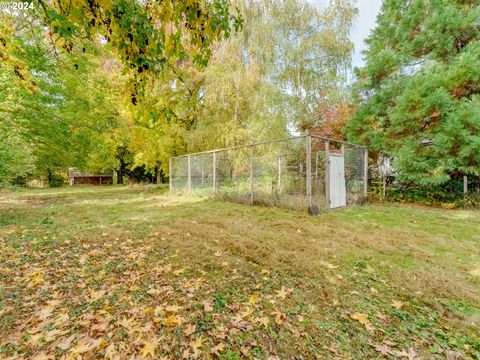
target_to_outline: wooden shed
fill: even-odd
[[[73,167],[68,169],[69,181],[70,185],[76,185],[80,184],[89,185],[105,185],[113,183],[113,171],[108,172],[100,174],[90,174]]]

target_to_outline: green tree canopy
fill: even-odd
[[[0,157],[3,161],[0,170],[0,180],[10,180],[17,176],[38,175],[66,170],[68,166],[78,166],[86,170],[99,171],[109,168],[125,169],[126,157],[136,159],[134,165],[157,164],[171,152],[163,151],[160,156],[158,148],[171,150],[166,136],[160,137],[162,144],[155,147],[148,137],[141,139],[141,126],[146,127],[145,105],[132,110],[131,104],[139,105],[146,96],[144,90],[164,89],[154,93],[161,96],[161,105],[154,108],[152,119],[164,129],[168,127],[170,113],[181,112],[179,123],[191,121],[184,114],[190,110],[179,111],[177,104],[184,104],[181,91],[167,91],[176,79],[169,76],[174,68],[190,67],[196,69],[205,66],[210,57],[212,43],[228,36],[232,30],[241,27],[241,19],[231,13],[229,0],[197,1],[162,1],[158,2],[93,0],[55,1],[33,0],[33,9],[21,14],[17,10],[0,13],[0,76],[2,80],[0,92]],[[180,136],[171,131],[166,133],[173,141]],[[150,145],[145,147],[141,140]]]
[[[159,166],[167,171],[169,156],[188,152],[249,143],[253,140],[265,140],[288,136],[291,130],[303,129],[309,126],[307,119],[314,117],[318,101],[324,96],[332,103],[344,94],[345,73],[350,61],[352,44],[348,37],[351,22],[356,13],[351,1],[334,1],[321,10],[304,0],[289,0],[256,2],[239,0],[233,2],[244,22],[243,30],[212,46],[212,57],[207,67],[199,68],[190,63],[167,63],[164,72],[148,86],[142,105],[130,108],[135,122],[132,139],[132,147],[135,154],[135,163],[153,169]]]
[[[151,173],[168,170],[168,157],[186,152],[288,136],[291,132],[310,128],[319,103],[330,104],[344,97],[346,75],[353,46],[348,37],[352,20],[356,13],[352,0],[333,0],[320,8],[305,0],[258,1],[236,0],[219,0],[159,1],[151,2],[123,0],[33,0],[34,7],[24,18],[13,12],[0,14],[0,75],[4,81],[0,90],[1,132],[8,132],[0,151],[10,165],[3,167],[3,173],[41,175],[77,166],[85,170],[98,171],[114,168],[121,174],[139,167]],[[22,144],[22,156],[7,151],[9,144]],[[12,166],[21,160],[24,166]]]
[[[108,148],[112,134],[125,126],[125,119],[122,115],[120,104],[123,94],[125,76],[121,75],[118,61],[117,66],[113,65],[112,54],[104,48],[85,42],[86,52],[75,52],[58,55],[52,50],[45,38],[43,27],[27,18],[18,18],[14,25],[13,33],[9,38],[10,43],[15,44],[22,63],[28,70],[24,81],[15,74],[7,62],[0,64],[0,76],[2,83],[0,90],[0,139],[0,152],[5,160],[2,165],[5,170],[1,180],[6,180],[25,175],[46,175],[73,166],[102,170],[113,167],[114,163],[113,149]],[[12,149],[11,143],[18,144]]]
[[[62,0],[56,1],[34,0],[38,8],[38,16],[50,30],[50,41],[55,48],[70,52],[79,46],[83,47],[82,39],[96,41],[98,37],[107,42],[115,49],[120,58],[133,76],[133,86],[132,101],[136,103],[137,92],[143,90],[145,82],[154,74],[162,72],[167,62],[182,61],[190,61],[197,65],[205,66],[211,55],[211,46],[213,42],[229,36],[232,29],[238,30],[241,26],[241,18],[232,14],[229,0],[216,0],[206,1],[198,0],[178,1],[174,0],[162,1],[100,0]]]
[[[220,44],[205,72],[205,82],[204,103],[194,137],[190,142],[195,149],[205,149],[207,145],[228,146],[243,144],[252,140],[265,140],[289,135],[293,131],[303,130],[313,126],[318,103],[323,100],[332,103],[338,102],[345,95],[346,74],[350,64],[353,45],[349,37],[352,21],[357,12],[350,0],[336,0],[323,7],[318,7],[304,0],[258,1],[236,1],[245,25],[243,31]]]

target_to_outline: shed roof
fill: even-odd
[[[82,171],[79,169],[75,167],[72,167],[68,168],[68,174],[69,178],[76,177],[96,177],[100,176],[105,177],[109,177],[113,176],[113,170],[110,170],[106,172],[97,174],[92,174]]]

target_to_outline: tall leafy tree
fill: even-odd
[[[127,169],[130,158],[134,157],[134,165],[158,165],[167,153],[158,149],[170,149],[165,144],[171,135],[174,142],[178,135],[169,131],[155,142],[151,132],[141,133],[142,127],[147,128],[144,105],[133,110],[125,104],[125,93],[132,105],[139,105],[146,96],[145,89],[161,88],[162,104],[153,112],[154,124],[159,119],[167,119],[160,128],[168,130],[169,114],[174,114],[178,123],[191,122],[191,109],[178,110],[187,102],[182,97],[182,91],[168,91],[168,87],[177,79],[170,76],[174,68],[191,67],[195,69],[206,65],[211,55],[211,43],[228,36],[232,30],[239,30],[242,19],[232,14],[229,0],[200,1],[196,0],[186,2],[170,1],[153,2],[96,0],[54,1],[33,0],[34,11],[29,11],[25,19],[14,12],[0,13],[0,41],[1,75],[9,81],[0,88],[2,131],[9,131],[1,146],[3,158],[13,162],[14,157],[3,149],[8,149],[7,141],[23,141],[31,151],[25,158],[34,161],[34,166],[26,167],[37,174],[50,173],[74,165],[97,171],[113,167],[123,174]],[[108,57],[113,58],[116,65],[123,63],[123,70],[127,77],[121,76],[118,69],[102,70],[109,61]],[[10,165],[4,172],[14,173]],[[123,84],[129,79],[129,89]]]
[[[294,130],[303,130],[313,126],[317,117],[316,107],[320,101],[337,104],[345,92],[346,71],[349,67],[353,45],[348,37],[352,21],[357,12],[350,0],[331,0],[327,6],[320,8],[304,0],[282,0],[278,1],[236,1],[245,25],[242,32],[221,43],[213,53],[213,58],[205,73],[205,91],[203,111],[200,116],[195,135],[190,142],[195,150],[215,146],[228,146],[242,144],[253,139],[262,140],[286,136]]]
[[[271,2],[272,22],[275,41],[274,55],[275,59],[274,79],[280,83],[284,93],[288,95],[289,111],[289,120],[302,130],[313,126],[315,121],[314,109],[319,101],[329,101],[332,105],[340,101],[345,92],[346,79],[351,63],[351,56],[353,49],[353,44],[349,38],[352,22],[358,12],[351,0],[332,0],[323,8],[315,7],[306,1],[283,0]]]
[[[25,145],[16,147],[16,157],[5,156],[10,178],[28,173],[32,175],[50,175],[58,171],[65,171],[68,166],[80,166],[84,168],[112,167],[112,150],[106,152],[105,138],[121,125],[122,119],[117,101],[121,94],[121,74],[116,82],[111,76],[112,72],[102,68],[108,62],[109,54],[94,44],[85,44],[89,49],[84,53],[56,54],[48,44],[43,27],[37,22],[18,18],[9,41],[15,44],[17,53],[28,70],[28,80],[22,81],[4,62],[0,68],[3,82],[0,88],[0,109],[1,131],[7,134],[0,139],[3,149],[9,149],[9,141]],[[28,171],[19,171],[18,166],[13,166],[21,158],[29,162],[21,167]]]
[[[360,108],[346,128],[350,139],[367,145],[373,150],[386,152],[395,158],[395,166],[402,181],[426,184],[439,184],[464,174],[480,174],[480,6],[477,1],[428,0],[385,0],[379,17],[377,27],[368,41],[368,49],[365,53],[366,66],[358,71],[357,91]]]
[[[143,166],[148,170],[156,173],[158,181],[161,173],[168,173],[168,158],[185,151],[187,136],[197,122],[199,110],[201,105],[200,100],[203,81],[202,73],[191,63],[181,64],[172,64],[148,86],[142,103],[138,106],[130,106],[129,110],[134,123],[131,129],[131,149],[134,154],[134,160],[133,167]]]
[[[338,98],[343,89],[344,72],[349,62],[352,46],[347,36],[355,10],[350,1],[334,1],[327,8],[319,9],[303,0],[266,1],[262,2],[237,0],[233,2],[244,22],[243,29],[228,39],[218,42],[212,47],[212,57],[207,67],[200,70],[193,62],[165,63],[166,70],[148,86],[142,104],[131,108],[135,125],[132,131],[132,149],[135,159],[135,165],[145,166],[152,171],[159,168],[167,170],[169,156],[187,152],[248,143],[254,140],[271,139],[289,135],[290,129],[306,128],[305,119],[312,117],[316,103],[322,94],[330,99]],[[297,64],[296,59],[301,59],[302,64]],[[286,35],[290,40],[287,45]]]
[[[34,159],[34,172],[42,174],[76,166],[97,171],[114,168],[120,176],[137,167],[159,174],[167,171],[169,155],[219,146],[227,146],[288,135],[292,131],[309,127],[319,100],[330,103],[342,95],[345,72],[352,49],[348,34],[355,11],[350,0],[332,0],[328,6],[319,9],[305,0],[258,1],[235,0],[232,6],[227,0],[176,2],[111,1],[99,0],[52,1],[34,0],[34,12],[22,20],[13,14],[0,16],[0,55],[3,59],[1,76],[10,79],[0,93],[6,96],[0,107],[0,115],[16,129],[14,139],[28,144],[24,159]],[[246,22],[243,31],[228,36],[242,24],[241,18]]]

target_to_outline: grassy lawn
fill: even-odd
[[[367,206],[326,213],[317,217],[287,210],[246,206],[203,199],[169,196],[164,188],[146,187],[81,187],[44,190],[0,192],[0,358],[93,358],[128,359],[137,357],[172,358],[342,359],[405,358],[480,359],[480,212],[444,210],[402,206]]]

